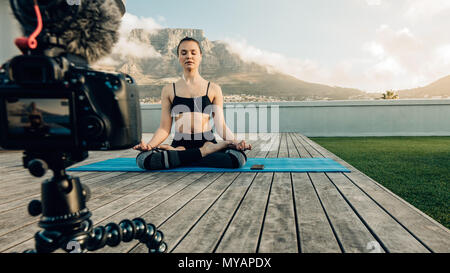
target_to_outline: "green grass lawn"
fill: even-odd
[[[355,167],[399,196],[414,206],[430,216],[448,228],[450,228],[450,137],[323,137],[311,139]]]

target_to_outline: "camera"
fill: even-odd
[[[27,38],[17,38],[15,44],[24,54],[14,57],[2,65],[0,72],[0,146],[7,149],[42,151],[79,151],[127,149],[140,142],[142,131],[138,89],[132,77],[126,74],[97,71],[90,68],[89,64],[108,54],[117,40],[120,21],[125,11],[124,1],[116,0],[82,1],[78,3],[61,0],[10,0],[11,9]]]
[[[12,10],[27,37],[16,38],[15,43],[24,54],[12,58],[0,67],[0,146],[7,149],[24,150],[23,165],[33,176],[42,177],[50,168],[54,175],[41,184],[41,199],[29,202],[28,211],[31,216],[41,215],[39,225],[43,229],[35,234],[35,249],[25,251],[33,253],[49,253],[61,248],[68,251],[67,245],[75,242],[81,251],[92,251],[135,239],[145,244],[151,253],[167,251],[167,244],[163,242],[163,234],[153,225],[140,218],[95,227],[90,218],[91,214],[86,205],[90,192],[87,186],[82,184],[79,178],[66,174],[66,168],[87,158],[89,150],[113,150],[129,148],[140,142],[142,131],[138,89],[132,77],[126,74],[97,71],[90,68],[88,64],[109,53],[113,44],[118,40],[118,27],[125,10],[124,0],[69,1],[63,0],[10,0]]]
[[[41,150],[108,150],[129,148],[140,141],[141,133],[141,120],[138,90],[131,76],[120,73],[109,73],[92,70],[86,67],[78,67],[63,56],[53,57],[42,55],[22,55],[15,57],[5,65],[0,76],[0,146],[8,149]]]

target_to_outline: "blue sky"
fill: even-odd
[[[188,28],[203,29],[208,40],[222,40],[230,44],[230,48],[247,60],[260,63],[303,80],[331,85],[359,88],[366,91],[384,91],[390,89],[401,89],[422,86],[450,74],[450,34],[448,30],[450,23],[450,0],[232,0],[224,1],[191,0],[187,1],[173,0],[158,1],[152,0],[127,0],[128,16],[134,16],[141,21],[152,21],[151,27]]]

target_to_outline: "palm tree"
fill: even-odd
[[[388,90],[388,91],[385,92],[387,93],[383,93],[381,99],[399,99],[399,95],[397,94],[392,90]]]

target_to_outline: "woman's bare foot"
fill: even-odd
[[[203,158],[204,157],[208,155],[221,150],[228,147],[231,143],[231,141],[223,141],[218,143],[206,142],[204,144],[200,149]]]
[[[166,144],[160,144],[157,148],[164,150],[180,150],[178,151],[186,150],[185,147],[181,146],[176,147],[176,148],[170,145]]]

